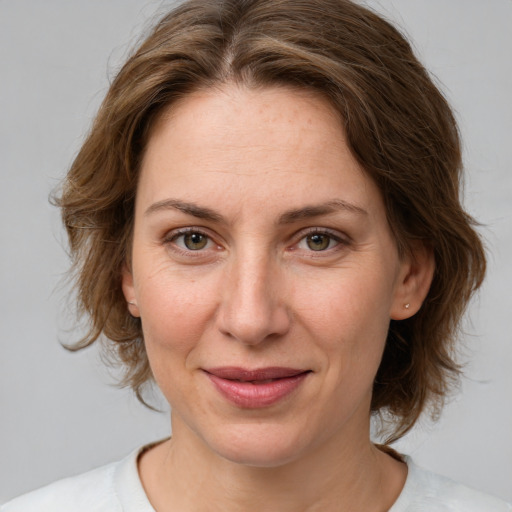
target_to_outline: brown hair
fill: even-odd
[[[89,317],[89,331],[74,349],[90,345],[102,335],[126,369],[125,380],[139,396],[151,373],[145,352],[140,320],[129,316],[121,287],[121,269],[129,257],[137,174],[148,135],[156,116],[176,100],[195,90],[233,81],[253,88],[280,85],[312,89],[322,94],[341,115],[352,152],[381,190],[389,219],[401,255],[419,239],[433,249],[436,266],[432,287],[419,313],[404,321],[391,321],[385,352],[374,385],[372,412],[388,412],[396,419],[391,439],[397,439],[411,428],[428,404],[437,412],[459,369],[453,358],[453,347],[461,316],[473,292],[480,286],[485,270],[485,257],[481,242],[460,202],[461,152],[457,126],[449,106],[401,34],[384,19],[349,0],[189,0],[165,16],[125,64],[113,82],[89,134],[68,173],[59,200],[76,272],[79,312]]]

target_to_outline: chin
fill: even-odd
[[[204,439],[210,448],[219,456],[231,462],[246,466],[268,468],[282,466],[291,462],[300,457],[307,449],[308,442],[300,432],[293,432],[279,425],[259,425],[243,424],[224,429],[219,436],[208,435],[209,439]]]

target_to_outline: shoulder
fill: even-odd
[[[60,480],[49,485],[16,498],[0,508],[0,512],[41,512],[45,511],[60,512],[72,510],[76,512],[87,511],[97,511],[108,510],[113,512],[121,509],[116,504],[113,482],[113,477],[117,464],[111,464],[77,476]]]
[[[64,479],[14,499],[0,508],[0,512],[118,512],[131,510],[144,511],[153,511],[143,490],[137,471],[137,457],[141,450],[136,450],[122,460],[93,470],[77,476]]]
[[[389,512],[491,512],[512,512],[512,505],[492,496],[463,485],[448,478],[420,468],[407,458],[409,472],[405,486],[398,500]]]

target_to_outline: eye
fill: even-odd
[[[199,251],[210,248],[213,244],[213,243],[210,237],[204,233],[194,230],[186,230],[188,231],[175,233],[168,240],[178,248],[185,251]]]
[[[302,238],[297,245],[298,250],[299,249],[316,252],[321,252],[329,250],[335,248],[343,242],[339,237],[327,232],[315,231]]]

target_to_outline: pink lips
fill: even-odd
[[[220,393],[232,403],[242,408],[259,408],[273,405],[293,392],[305,379],[309,372],[292,368],[272,367],[250,370],[234,367],[221,367],[204,370],[207,375]]]

